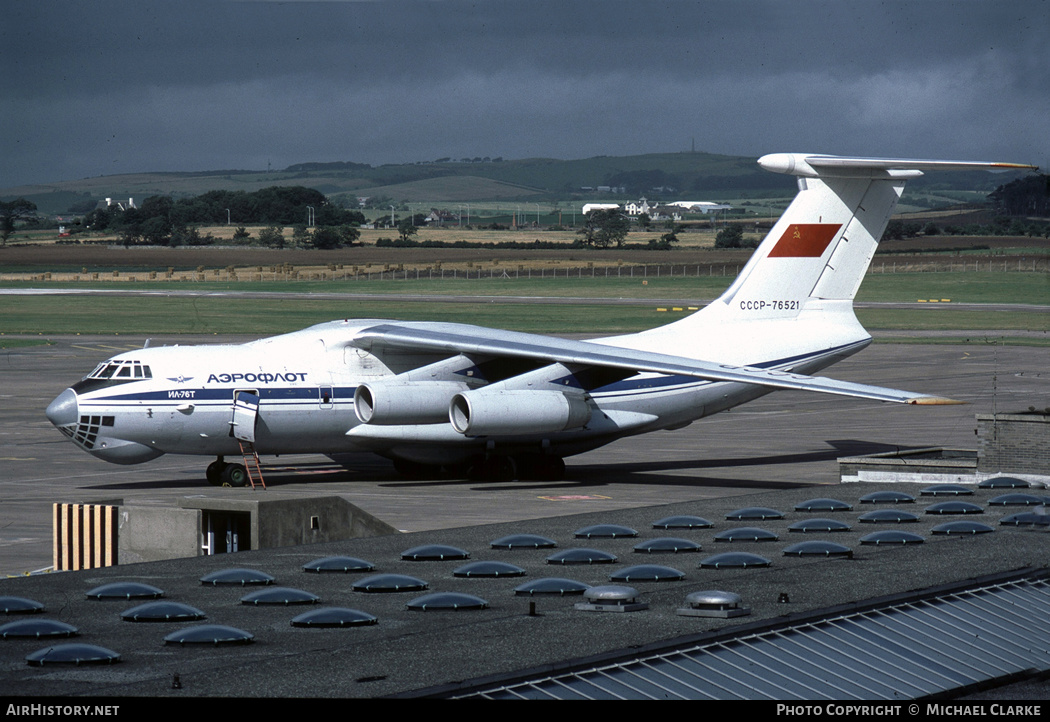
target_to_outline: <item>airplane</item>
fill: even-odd
[[[780,153],[758,159],[763,169],[797,176],[798,194],[727,290],[713,303],[678,321],[638,333],[583,341],[459,324],[348,318],[242,344],[147,347],[111,357],[54,399],[46,409],[47,418],[83,450],[107,462],[138,465],[168,453],[215,456],[204,475],[211,484],[243,486],[252,481],[243,464],[225,462],[225,456],[248,456],[241,444],[252,444],[254,454],[373,452],[392,460],[399,473],[418,478],[442,471],[475,479],[562,478],[565,458],[600,447],[626,436],[677,428],[784,388],[916,405],[958,403],[949,399],[811,375],[865,348],[873,340],[856,319],[852,302],[907,180],[935,170],[1015,170],[1034,166],[1005,163],[892,159]]]

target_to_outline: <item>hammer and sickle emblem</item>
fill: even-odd
[[[800,229],[796,226],[794,230],[793,238],[801,240],[801,238]]]

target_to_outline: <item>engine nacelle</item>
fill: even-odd
[[[382,425],[443,423],[447,419],[450,400],[455,395],[468,389],[467,384],[453,381],[434,381],[381,383],[373,382],[357,386],[354,397],[355,414],[362,423]]]
[[[490,391],[480,389],[474,391],[459,393],[454,396],[448,409],[448,417],[456,432],[470,436],[524,435],[554,433],[582,427],[589,421],[593,410],[582,396],[570,396],[557,391],[519,390]]]

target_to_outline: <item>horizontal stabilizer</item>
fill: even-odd
[[[1036,170],[1037,166],[1011,163],[971,161],[950,161],[856,157],[791,153],[777,153],[764,156],[757,161],[761,167],[769,171],[806,177],[863,176],[874,172],[883,173],[894,172],[921,171],[1006,170]]]

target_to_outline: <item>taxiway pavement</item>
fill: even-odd
[[[282,493],[339,495],[397,528],[408,531],[424,531],[747,494],[760,490],[839,483],[837,457],[908,447],[976,448],[974,414],[1050,407],[1050,377],[1045,348],[998,345],[988,338],[967,345],[877,343],[824,373],[835,378],[947,396],[967,401],[968,405],[932,407],[899,406],[802,392],[780,392],[681,429],[633,438],[569,459],[564,481],[490,483],[461,480],[410,481],[399,478],[388,461],[368,454],[352,455],[344,467],[323,456],[263,457],[267,486]],[[207,458],[169,456],[141,465],[128,467],[109,465],[80,451],[48,423],[43,410],[54,397],[112,354],[141,347],[146,338],[135,336],[54,337],[52,345],[0,350],[0,574],[20,574],[52,565],[51,518],[53,502],[119,501],[172,506],[178,497],[209,492],[203,473]],[[153,339],[152,345],[243,340],[179,336]]]

